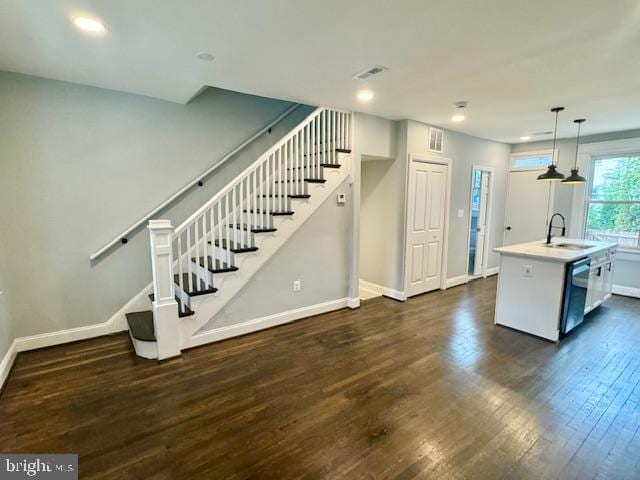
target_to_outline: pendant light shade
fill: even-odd
[[[578,130],[576,142],[576,152],[575,157],[574,166],[571,170],[570,176],[563,180],[562,179],[562,183],[567,184],[571,184],[586,183],[586,179],[578,174],[578,169],[577,165],[578,153],[580,134],[581,124],[587,120],[585,119],[575,119],[574,123],[578,124]]]
[[[565,107],[556,107],[551,109],[551,112],[555,113],[555,122],[553,142],[552,155],[552,159],[551,163],[548,167],[547,171],[537,177],[538,180],[559,181],[564,179],[565,177],[562,173],[558,172],[557,169],[555,159],[557,131],[558,116],[559,112],[563,111]]]

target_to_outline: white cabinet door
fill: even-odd
[[[597,269],[595,266],[591,266],[590,269],[587,289],[587,293],[585,305],[585,314],[595,308],[596,296],[595,289],[596,291],[596,277]]]
[[[407,297],[440,288],[444,233],[448,169],[447,165],[416,161],[412,161],[410,168],[407,214],[407,261],[406,265],[407,273]]]
[[[613,276],[615,261],[615,250],[611,250],[609,254],[609,258],[608,262],[604,265],[603,294],[603,301],[607,300],[611,297],[613,282]]]

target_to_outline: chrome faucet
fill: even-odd
[[[566,230],[566,224],[565,219],[563,215],[559,213],[554,213],[551,218],[549,222],[548,232],[547,234],[546,243],[547,245],[551,243],[552,234],[551,236],[552,227],[553,228],[562,228],[562,231],[561,236],[565,236]],[[562,220],[562,227],[557,227],[553,225],[553,221],[556,216],[559,216]]]

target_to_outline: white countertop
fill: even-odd
[[[565,263],[574,261],[584,257],[591,256],[600,252],[617,247],[617,243],[601,242],[579,239],[575,239],[560,237],[554,237],[551,245],[561,243],[584,245],[586,248],[572,249],[559,247],[547,246],[544,239],[532,242],[512,245],[492,249],[494,251],[504,255],[509,255],[531,257],[557,262],[561,262]]]

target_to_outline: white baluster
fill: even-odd
[[[182,239],[182,233],[177,235],[177,239],[178,271],[178,283],[180,291],[184,291],[183,268],[183,262]],[[187,255],[187,261],[191,264],[191,259]]]
[[[332,110],[332,148],[333,164],[337,164],[337,151],[336,153],[337,145],[337,112]]]
[[[214,203],[209,210],[210,227],[209,244],[208,242],[210,252],[213,253],[214,248],[216,228],[215,227],[216,223],[215,222],[215,209],[216,205]],[[207,252],[205,251],[203,255],[204,265],[205,270],[207,266]],[[213,288],[214,286],[214,279],[212,274],[211,277],[210,287]],[[219,202],[217,205],[219,206]],[[199,262],[199,258],[197,261]]]
[[[192,253],[191,232],[192,226],[190,225],[187,229],[186,238],[187,248],[187,252],[188,258],[192,258]],[[189,290],[192,291],[192,262],[188,262],[188,271],[187,282]],[[181,310],[184,311],[184,309]]]
[[[266,200],[265,196],[264,187],[264,181],[265,183],[264,174],[265,165],[264,163],[258,167],[258,177],[259,193],[260,215],[257,217],[260,223],[259,224],[260,228],[264,228],[264,223],[263,219],[262,212],[264,212]]]
[[[222,201],[225,199],[221,199],[217,203],[217,209],[218,231],[218,242],[221,246],[223,237],[223,227],[224,227],[223,223],[224,221],[222,211]],[[211,256],[212,270],[216,268],[215,243],[212,242]],[[208,266],[205,260],[205,269]],[[222,257],[221,260],[219,263],[222,263]]]
[[[238,206],[238,185],[236,184],[232,189],[232,199],[231,197],[233,212],[232,222],[233,236],[233,242],[234,248],[237,248],[239,244],[239,239],[238,230],[235,226],[239,223]],[[227,241],[227,247],[230,247],[228,239]]]

